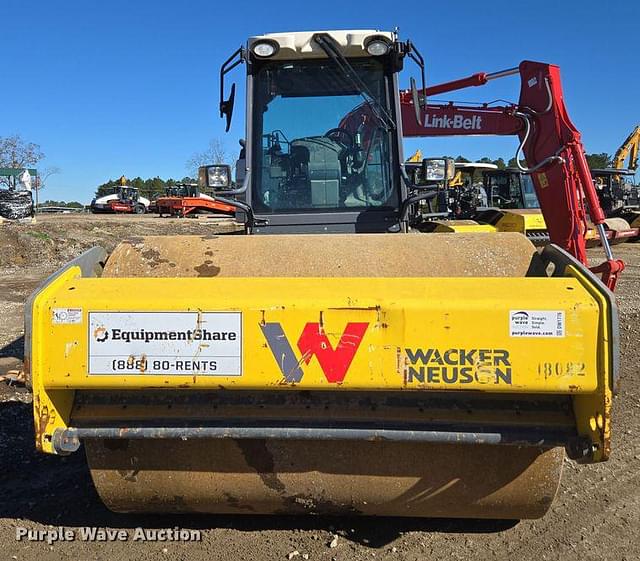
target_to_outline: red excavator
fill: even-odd
[[[613,290],[619,273],[625,268],[623,262],[613,257],[604,226],[606,216],[602,209],[591,177],[580,135],[568,116],[561,84],[559,66],[524,60],[518,67],[492,73],[480,72],[464,78],[418,90],[414,87],[400,93],[404,137],[492,135],[517,135],[520,140],[515,159],[522,171],[531,174],[551,240],[586,264],[587,213],[597,229],[607,260],[591,270],[601,274],[606,285]],[[515,104],[502,105],[484,104],[476,106],[460,105],[453,102],[441,104],[427,104],[427,97],[475,86],[482,86],[488,81],[519,74],[521,83],[519,102]],[[525,168],[520,162],[522,154],[527,163]]]

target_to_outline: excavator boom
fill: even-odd
[[[640,126],[639,124],[625,140],[615,153],[613,160],[613,167],[617,169],[628,169],[632,171],[636,171],[638,167],[638,158],[640,146]],[[625,162],[629,162],[625,167]]]
[[[521,80],[520,98],[517,104],[494,106],[487,104],[476,106],[464,106],[453,103],[426,105],[421,112],[421,123],[416,122],[413,97],[410,91],[401,92],[403,135],[409,137],[475,135],[517,135],[521,141],[515,159],[523,171],[531,174],[551,240],[586,264],[587,212],[598,230],[607,260],[592,270],[601,274],[608,287],[613,289],[624,264],[613,257],[604,228],[605,215],[599,202],[590,174],[579,132],[570,119],[564,101],[559,66],[524,60],[517,68],[491,74],[479,73],[466,78],[426,88],[422,93],[425,97],[473,86],[480,86],[494,79],[519,73]],[[519,163],[522,155],[528,164],[526,168]]]

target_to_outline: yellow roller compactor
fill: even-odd
[[[423,160],[422,184],[410,183],[401,165],[404,117],[397,82],[403,62],[423,60],[410,42],[400,42],[395,34],[368,30],[272,34],[253,38],[222,66],[221,78],[242,61],[247,67],[247,133],[235,183],[227,166],[204,167],[202,177],[220,199],[235,205],[248,234],[140,238],[123,241],[111,255],[94,247],[48,278],[27,303],[25,365],[34,393],[35,443],[43,453],[70,454],[84,446],[95,487],[108,508],[118,512],[313,513],[517,519],[542,517],[555,498],[565,454],[581,463],[603,462],[610,455],[611,401],[618,371],[617,316],[612,292],[568,247],[552,244],[539,251],[518,233],[422,234],[412,227],[414,205],[437,191],[435,183],[446,181],[451,161]],[[557,67],[535,63],[519,67],[526,82],[534,70],[542,86]],[[414,83],[411,92],[417,119],[429,107]],[[599,268],[610,284],[621,264],[611,259]],[[231,120],[233,95],[221,102],[221,113]],[[550,102],[526,101],[531,111]]]

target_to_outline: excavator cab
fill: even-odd
[[[635,183],[635,171],[631,170],[611,168],[604,168],[602,169],[591,169],[592,175],[603,209],[608,216],[619,216],[627,211],[640,209],[640,189]]]
[[[508,168],[504,170],[485,171],[483,174],[483,185],[485,189],[490,207],[509,209],[539,209],[540,207],[532,180],[530,176],[515,168]]]

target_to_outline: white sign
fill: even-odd
[[[82,308],[52,308],[52,324],[78,324],[82,323]]]
[[[565,311],[530,310],[510,310],[510,337],[565,337]]]
[[[240,312],[89,312],[89,374],[100,375],[116,375],[134,374],[138,375],[237,376],[242,375],[242,317]]]

